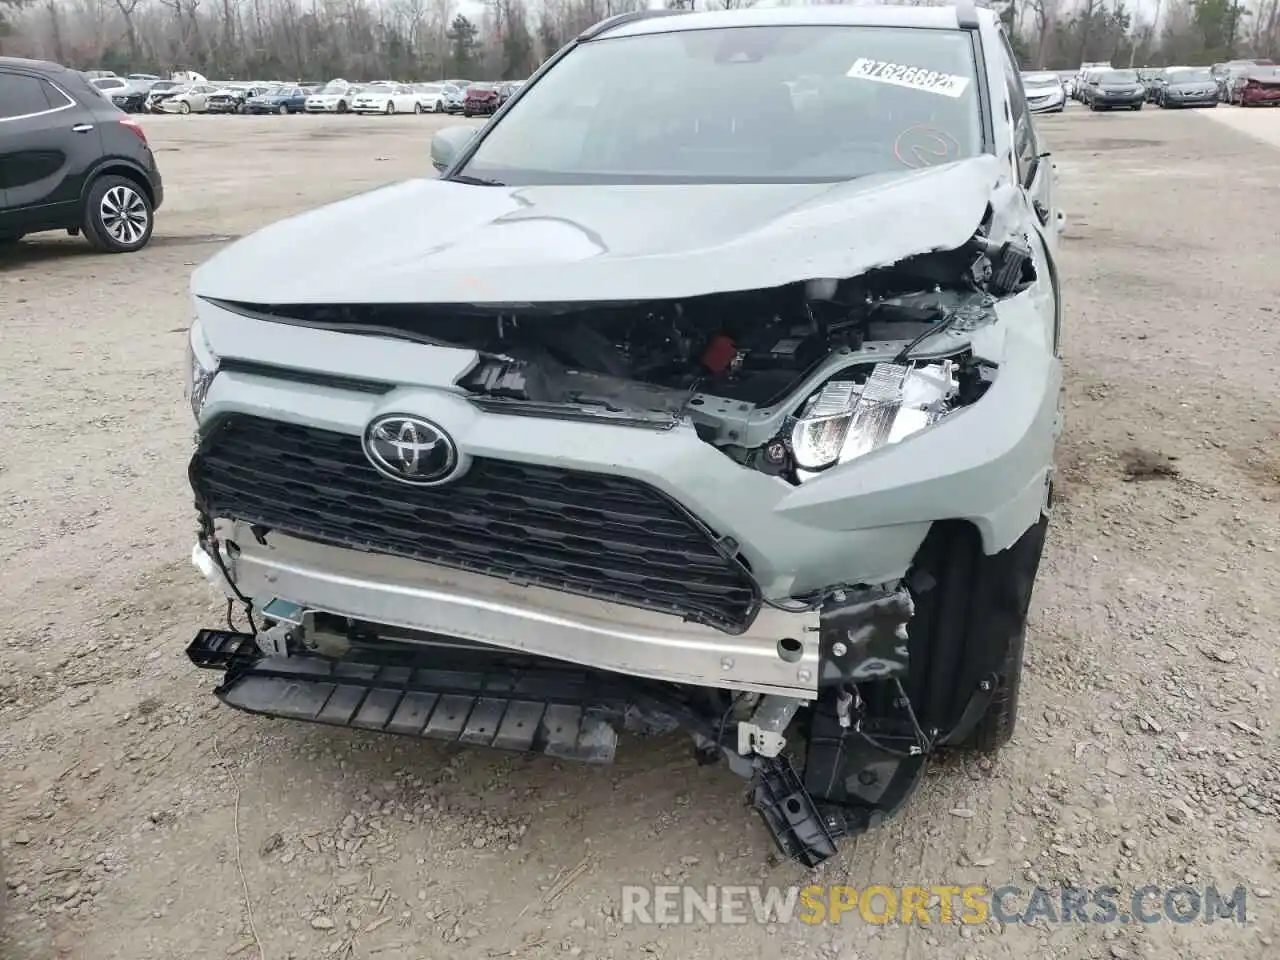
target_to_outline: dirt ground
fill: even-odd
[[[1063,480],[1035,600],[1018,736],[994,763],[956,759],[936,766],[901,816],[879,831],[851,841],[813,879],[856,886],[903,883],[1250,885],[1249,923],[874,926],[857,919],[835,926],[631,926],[618,922],[623,883],[807,883],[803,870],[771,859],[771,844],[728,769],[695,767],[686,739],[624,740],[617,765],[603,769],[247,717],[216,705],[213,675],[190,668],[183,649],[197,627],[219,623],[223,609],[188,563],[195,522],[184,473],[193,430],[180,379],[189,271],[222,244],[275,219],[377,184],[429,173],[428,143],[436,118],[146,118],[168,186],[153,245],[134,257],[103,257],[67,236],[32,237],[0,263],[0,832],[8,889],[6,958],[254,958],[259,937],[267,960],[327,958],[813,958],[1258,958],[1280,954],[1273,887],[1280,887],[1280,754],[1276,745],[1280,674],[1280,382],[1277,352],[1280,151],[1280,111],[1092,113],[1076,109],[1042,122],[1070,222],[1063,246],[1069,410],[1059,456]],[[342,246],[325,254],[342,270]]]

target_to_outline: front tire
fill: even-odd
[[[191,113],[191,105],[187,102],[184,101],[179,104],[178,111],[180,114],[187,115]]]
[[[282,103],[277,110],[277,115],[286,115],[289,113],[288,106]]]
[[[916,612],[910,627],[910,669],[907,690],[923,728],[946,732],[952,730],[984,678],[996,677],[989,704],[972,730],[953,745],[988,753],[996,751],[1013,737],[1017,717],[1027,617],[1047,531],[1048,515],[1043,515],[1010,548],[993,555],[984,555],[978,530],[965,522],[935,523],[918,553],[916,569],[926,574],[923,589],[915,590]]]
[[[1140,111],[1143,107],[1143,103],[1138,103],[1133,105],[1132,109],[1136,111]]]
[[[414,113],[420,115],[424,113],[424,109],[422,103],[419,101],[415,102],[414,109]]]
[[[344,114],[348,112],[348,105],[346,101],[340,100],[337,105],[337,112],[340,114]]]
[[[95,249],[108,253],[129,253],[142,249],[150,240],[154,225],[154,212],[145,191],[134,181],[118,176],[108,175],[98,178],[90,187],[83,216],[82,231],[85,237]]]
[[[396,113],[396,109],[394,101],[389,101],[385,109],[385,115],[392,115]]]

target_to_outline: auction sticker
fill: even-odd
[[[847,72],[848,77],[861,79],[929,92],[954,98],[960,97],[968,86],[970,78],[903,64],[866,58],[858,58]]]

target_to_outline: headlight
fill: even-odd
[[[954,361],[946,360],[916,368],[890,363],[877,363],[863,384],[850,381],[830,381],[808,400],[798,416],[791,435],[792,450],[800,479],[806,479],[816,472],[853,459],[900,440],[936,422],[952,410],[950,401],[958,391]]]
[[[190,403],[193,415],[198,419],[205,403],[206,397],[218,370],[219,360],[204,336],[202,326],[197,319],[192,325],[187,340],[185,379],[185,394]]]

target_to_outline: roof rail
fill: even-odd
[[[958,25],[961,29],[970,30],[975,30],[979,29],[977,10],[974,0],[956,0],[956,13]]]
[[[616,27],[631,22],[653,18],[687,13],[682,9],[647,9],[626,12],[609,17],[585,29],[578,35],[577,40],[582,41],[593,39]]]

